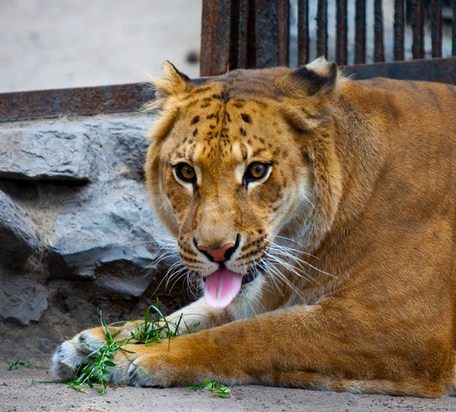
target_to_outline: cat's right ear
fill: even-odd
[[[156,100],[166,99],[172,96],[182,96],[182,95],[190,92],[195,86],[191,81],[189,77],[178,70],[173,64],[168,61],[165,61],[162,67],[162,77],[151,81],[156,93],[155,101]]]

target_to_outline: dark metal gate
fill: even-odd
[[[203,0],[201,63],[201,76],[221,74],[236,68],[257,68],[281,65],[298,65],[308,62],[312,57],[325,56],[341,65],[442,57],[456,55],[456,0],[256,0]]]
[[[456,57],[446,57],[456,54],[456,0],[234,0],[203,0],[201,63],[201,75],[206,76],[220,74],[235,68],[253,68],[301,64],[318,55],[324,55],[342,65],[349,64],[343,70],[357,79],[379,76],[401,79],[429,80],[456,84]],[[149,84],[140,83],[113,86],[6,93],[0,94],[0,123],[22,120],[136,111],[145,103],[154,98],[154,93]],[[385,18],[389,6],[391,18]]]

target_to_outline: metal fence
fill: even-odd
[[[324,55],[342,65],[427,58],[456,55],[456,0],[284,0],[203,0],[201,71],[202,76],[221,74],[236,68],[269,67],[279,65],[298,65],[308,62],[312,57]],[[445,36],[445,48],[441,47]]]
[[[456,84],[456,57],[420,59],[426,57],[456,54],[456,0],[309,0],[203,0],[203,16],[201,62],[201,75],[206,76],[224,73],[229,69],[301,64],[318,55],[325,55],[341,64],[361,63],[345,67],[344,72],[357,80],[379,76],[400,79],[425,80]],[[54,118],[137,111],[147,102],[154,98],[154,92],[148,83],[85,88],[7,93],[0,94],[0,122],[47,118]],[[371,64],[364,64],[365,61],[400,60],[404,58],[413,60]],[[388,12],[394,16],[390,25],[385,10],[389,6],[394,8]],[[448,44],[444,53],[442,46],[445,35]],[[393,43],[387,41],[389,28]],[[205,79],[196,79],[197,84]]]

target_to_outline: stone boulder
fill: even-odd
[[[30,220],[25,210],[11,199],[8,195],[1,191],[0,192],[0,258],[4,265],[17,267],[24,266],[29,256],[38,249],[39,241],[33,224]]]
[[[0,242],[3,246],[0,252],[0,333],[5,338],[18,339],[14,325],[29,329],[43,344],[33,349],[33,345],[27,345],[29,350],[50,353],[61,339],[82,328],[92,326],[97,320],[98,308],[102,308],[108,320],[115,321],[141,317],[146,307],[159,299],[165,312],[175,309],[188,301],[189,297],[178,281],[174,290],[166,289],[166,271],[178,258],[166,232],[152,211],[150,199],[143,180],[143,167],[149,140],[145,137],[154,117],[149,114],[127,114],[7,123],[0,124]]]

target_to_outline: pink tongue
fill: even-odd
[[[205,283],[204,297],[207,304],[212,307],[222,309],[229,305],[238,294],[240,291],[242,284],[242,275],[233,272],[227,269],[222,269],[215,272],[207,277]]]

